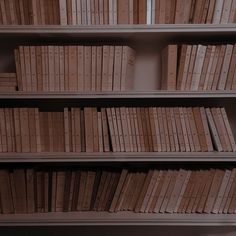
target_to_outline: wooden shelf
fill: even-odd
[[[84,26],[76,25],[78,26],[69,25],[65,26],[57,25],[13,25],[0,26],[0,33],[3,34],[9,33],[12,34],[18,33],[29,34],[41,34],[73,33],[82,34],[91,33],[95,34],[100,33],[105,33],[109,32],[121,34],[126,33],[130,34],[134,33],[149,32],[166,32],[170,33],[176,32],[183,33],[190,32],[188,33],[199,32],[213,33],[218,32],[230,32],[228,33],[236,32],[236,24],[232,23],[226,24],[162,24],[148,25],[144,24],[134,25],[98,25],[90,26],[88,25]]]
[[[111,99],[109,98],[115,99],[142,98],[187,98],[185,99],[192,98],[236,98],[236,91],[165,91],[158,90],[154,91],[137,91],[105,92],[10,92],[12,93],[6,92],[0,92],[0,99],[58,99],[107,99]]]
[[[109,39],[116,38],[114,39],[122,40],[122,39],[139,41],[137,40],[142,39],[151,40],[155,39],[158,42],[162,41],[163,42],[188,36],[190,40],[197,39],[202,39],[202,37],[210,37],[214,40],[215,36],[228,37],[229,39],[236,35],[236,24],[160,24],[156,25],[109,25],[99,26],[101,25],[93,26],[70,26],[72,25],[65,26],[53,25],[49,26],[17,25],[0,26],[0,36],[26,36],[49,37],[54,36],[61,37],[59,36],[76,37],[105,38],[109,37]],[[147,38],[147,33],[149,34]]]
[[[189,226],[236,226],[236,214],[168,214],[157,214],[143,213],[121,212],[117,213],[99,212],[71,212],[69,213],[50,213],[28,214],[20,214],[4,215],[0,215],[0,226],[63,226],[90,225],[150,225]]]
[[[0,153],[0,163],[11,163],[15,162],[19,163],[30,162],[175,162],[173,161],[180,162],[236,162],[236,152],[133,152],[101,153],[63,153],[58,153]]]

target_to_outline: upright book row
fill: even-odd
[[[67,212],[70,211],[107,211],[111,212],[126,211],[132,211],[136,213],[217,213],[236,213],[236,169],[200,169],[196,170],[192,169],[167,169],[131,170],[126,169],[120,170],[104,169],[106,170],[82,169],[75,168],[64,170],[16,169],[11,170],[5,169],[0,169],[0,212],[4,214],[17,213]]]
[[[120,107],[104,108],[87,107],[83,108],[64,108],[64,112],[39,112],[38,108],[0,108],[0,152],[22,152],[26,153],[43,152],[107,152],[111,151],[116,152],[201,152],[222,151],[229,152],[236,151],[236,147],[234,138],[227,115],[224,108],[182,107]]]
[[[162,52],[162,89],[165,90],[236,90],[236,45],[231,44],[223,45],[190,45],[184,44],[179,47],[176,45],[168,45]]]
[[[236,23],[236,0],[171,0],[86,0],[53,0],[49,1],[45,0],[11,0],[7,1],[2,0],[0,3],[0,24],[6,25],[8,24],[15,25],[19,24],[24,25],[32,24],[33,25],[107,25],[126,24],[198,24],[211,23],[216,24],[223,23]]]
[[[103,46],[21,46],[17,49],[15,49],[15,57],[16,71],[19,91],[101,91],[116,91],[132,89],[133,85],[135,54],[134,50],[127,46],[109,46],[105,45]]]

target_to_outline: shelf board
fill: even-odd
[[[236,91],[188,91],[165,91],[158,90],[154,91],[122,91],[118,92],[114,91],[110,92],[102,91],[104,92],[0,92],[0,99],[125,99],[132,98],[130,99],[143,98],[141,99],[148,98],[205,98],[236,98]]]
[[[202,39],[202,37],[213,37],[211,38],[213,41],[215,36],[227,37],[230,41],[230,37],[236,35],[236,24],[158,24],[154,25],[107,25],[99,26],[101,25],[93,26],[71,26],[73,25],[63,26],[58,25],[42,26],[27,25],[23,26],[21,25],[17,25],[0,26],[0,36],[21,36],[26,37],[31,36],[39,38],[40,37],[59,37],[61,36],[87,38],[112,38],[138,41],[139,39],[146,40],[157,40],[158,42],[162,41],[163,42],[167,40],[176,40],[179,38],[183,39],[183,37],[188,36],[192,39]]]
[[[236,32],[236,24],[232,23],[226,24],[162,24],[148,25],[144,24],[134,25],[104,25],[88,26],[84,26],[76,25],[78,26],[68,25],[64,26],[58,25],[43,25],[45,26],[37,25],[9,25],[5,26],[1,25],[0,28],[0,34],[18,34],[16,33],[25,34],[53,34],[68,33],[85,34],[89,33],[93,34],[102,33],[114,33],[121,34],[126,33],[130,34],[135,33],[144,33],[148,32],[152,33],[161,32],[167,33],[172,32],[184,33],[189,32],[207,32],[205,33],[214,32]]]
[[[0,226],[53,226],[62,225],[66,226],[87,225],[156,225],[197,226],[236,226],[236,214],[168,214],[156,214],[144,213],[122,212],[117,213],[99,212],[70,212],[68,213],[49,213],[27,214],[0,215]]]
[[[0,163],[11,163],[18,162],[16,163],[33,162],[104,162],[165,162],[174,162],[172,161],[181,162],[236,162],[236,152],[130,152],[104,153],[67,153],[55,152],[53,153],[0,153]]]

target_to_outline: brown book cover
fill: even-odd
[[[206,108],[206,113],[209,126],[210,132],[211,132],[212,140],[214,144],[214,148],[218,151],[223,151],[223,149],[220,139],[216,126],[216,124],[214,122],[212,114],[210,109],[208,108]]]
[[[185,117],[184,116],[184,112],[182,107],[179,107],[179,113],[180,121],[182,129],[183,136],[185,148],[185,151],[190,151],[190,147],[188,135],[186,127]]]
[[[227,186],[227,188],[224,195],[220,210],[220,213],[228,213],[228,212],[230,205],[233,194],[234,190],[235,192],[236,185],[235,178],[236,174],[235,170],[236,172],[235,167],[232,171],[229,182]]]
[[[49,73],[49,91],[55,91],[55,60],[54,62],[55,47],[53,46],[47,46],[48,48],[48,65],[49,71],[48,69]]]
[[[99,148],[99,152],[101,152],[105,151],[104,148],[103,134],[102,125],[103,127],[102,120],[102,114],[101,112],[97,112],[97,116],[98,128],[98,136]]]
[[[23,84],[22,77],[20,59],[20,54],[18,49],[14,49],[14,56],[16,69],[16,73],[17,83],[18,91],[23,91]]]
[[[134,150],[134,146],[132,136],[133,136],[131,128],[131,121],[129,111],[130,108],[127,107],[125,108],[126,116],[128,131],[128,135],[130,146],[130,151],[133,152]],[[148,115],[148,109],[146,115],[147,117]],[[149,130],[150,135],[149,137],[151,136],[151,132]]]
[[[25,173],[24,169],[14,169],[13,174],[15,188],[16,196],[17,196],[16,199],[15,213],[27,213],[27,207],[26,190]]]
[[[99,183],[97,191],[96,197],[94,201],[94,203],[93,210],[98,211],[98,209],[99,203],[102,195],[103,189],[104,191],[104,186],[107,179],[107,175],[108,176],[110,172],[106,171],[102,171],[102,172]]]
[[[177,69],[177,45],[169,45],[163,50],[162,55],[162,89],[165,90],[175,90],[176,88]]]
[[[97,74],[96,69],[96,46],[92,46],[92,53],[91,51],[92,56],[90,57],[92,57],[91,62],[92,63],[91,68],[91,91],[96,91],[96,72]]]
[[[77,211],[82,211],[83,209],[83,203],[85,199],[85,194],[86,184],[88,177],[88,171],[84,171],[86,170],[82,171],[81,170],[80,178],[79,187],[78,198],[77,207]]]
[[[117,2],[117,23],[120,24],[129,24],[129,1],[125,0],[120,0],[118,1]]]
[[[85,190],[84,195],[82,210],[88,210],[90,209],[92,193],[95,179],[96,172],[92,171],[88,171],[86,182]]]
[[[95,76],[96,76],[95,80],[96,86],[95,91],[101,91],[102,89],[102,48],[104,47],[100,46],[96,46],[96,71]]]
[[[77,80],[78,82],[78,86],[77,90],[80,91],[85,91],[85,58],[84,60],[85,56],[85,46],[77,46],[77,64],[78,62],[77,66],[78,76]]]
[[[195,62],[193,72],[191,84],[191,90],[198,90],[199,85],[202,71],[204,61],[207,47],[202,45],[198,45],[197,50]]]
[[[59,76],[60,70],[59,68],[60,64],[60,59],[59,50],[59,46],[54,46],[54,80],[55,84],[54,89],[56,91],[60,91],[60,74]]]
[[[30,152],[34,152],[33,153],[37,151],[36,138],[36,124],[34,108],[28,108],[28,114],[29,128],[29,132],[30,148]]]
[[[92,119],[93,135],[93,152],[99,152],[99,143],[98,128],[98,123],[97,112],[97,108],[92,108],[92,117],[93,115]]]
[[[0,171],[0,183],[1,189],[0,193],[1,205],[1,212],[5,214],[9,214],[14,213],[15,209],[14,208],[12,196],[10,181],[10,175],[9,171],[2,169]]]
[[[82,23],[82,11],[81,0],[76,0],[76,19],[77,19],[76,23],[77,25],[81,25]]]
[[[138,14],[139,18],[138,19],[138,24],[146,24],[147,12],[147,1],[145,0],[139,0],[138,9]]]
[[[78,79],[77,72],[77,61],[76,50],[76,46],[68,46],[69,54],[68,60],[69,60],[68,64],[69,76],[69,91],[77,91],[77,86],[78,88],[77,81],[77,77]],[[86,79],[89,79],[87,76]],[[85,63],[87,62],[86,60]]]
[[[87,107],[85,108],[84,109],[85,125],[85,132],[86,148],[86,152],[93,152],[94,148],[93,141],[93,133],[94,135],[93,131],[92,126],[93,128],[93,115],[92,117],[93,111],[91,107]]]
[[[30,152],[30,142],[29,129],[28,112],[28,108],[20,108],[20,120],[21,134],[22,148],[22,152]]]
[[[209,169],[211,170],[207,170],[207,175],[208,177],[205,183],[205,186],[201,196],[201,198],[198,204],[196,211],[198,213],[203,213],[203,212],[205,205],[208,195],[208,194],[210,190],[213,179],[215,174],[215,170],[213,169]]]
[[[36,209],[35,208],[35,185],[34,187],[35,181],[35,171],[32,169],[27,169],[26,172],[26,188],[27,206],[27,213],[35,213]]]
[[[124,169],[123,169],[121,173],[119,181],[115,191],[114,196],[109,209],[109,212],[115,212],[118,201],[119,198],[123,187],[128,174],[128,170]]]
[[[210,213],[212,212],[215,201],[220,187],[224,174],[224,171],[219,169],[215,171],[215,173],[214,178],[213,178],[211,187],[208,194],[208,197],[207,197],[204,209],[204,213]]]
[[[191,129],[190,120],[188,116],[188,112],[186,107],[183,107],[182,109],[183,111],[184,121],[186,128],[188,140],[189,141],[190,151],[195,151],[193,136],[193,134]]]
[[[154,118],[154,109],[153,107],[149,107],[148,110],[149,114],[150,126],[152,138],[152,143],[153,151],[158,151],[158,147],[157,140],[158,133],[156,133],[156,130]]]
[[[236,10],[236,1],[234,0],[232,0],[232,5],[231,6],[229,19],[228,23],[236,23],[236,12],[235,14]]]
[[[235,75],[236,61],[236,47],[234,43],[234,46],[231,59],[227,77],[226,85],[225,89],[228,90],[233,89],[233,91],[236,87],[235,85],[236,80],[233,78],[236,78],[234,75]]]
[[[139,131],[139,125],[138,118],[137,109],[138,108],[135,107],[131,108],[133,112],[134,118],[135,132],[137,143],[137,150],[138,152],[142,151],[141,143],[141,139]]]
[[[109,46],[108,64],[108,77],[107,75],[108,79],[107,86],[107,91],[112,91],[113,87],[113,82],[114,66],[114,54],[115,46]]]
[[[222,64],[222,68],[220,74],[217,86],[217,89],[222,90],[224,90],[226,85],[229,71],[229,69],[233,51],[233,45],[227,44],[226,47]]]
[[[98,25],[104,25],[104,3],[106,3],[102,0],[98,0],[100,1],[93,1],[96,3],[94,3],[96,7],[95,8],[95,24]]]
[[[122,111],[122,108],[115,108],[116,115],[117,121],[117,125],[119,138],[120,146],[120,151],[123,152],[125,151],[125,142],[124,140],[128,138],[124,136],[126,135],[127,137],[127,129],[123,133],[122,124],[122,119],[124,119],[124,111]],[[123,114],[120,113],[123,112]]]
[[[115,46],[114,59],[114,71],[113,86],[113,90],[116,91],[120,91],[121,87],[121,70],[122,66],[121,68],[123,62],[122,59],[122,46]]]
[[[191,89],[191,85],[193,74],[194,67],[196,58],[197,50],[197,46],[199,45],[192,45],[191,56],[190,54],[189,65],[187,74],[187,78],[185,86],[185,90],[189,91]]]
[[[216,70],[215,71],[212,85],[211,90],[216,90],[219,83],[220,83],[221,77],[220,79],[221,72],[223,68],[222,67],[224,58],[226,51],[226,45],[221,45],[221,46],[218,59],[216,66]]]
[[[111,144],[112,150],[113,152],[117,152],[118,150],[118,148],[116,142],[115,133],[113,124],[113,120],[111,110],[111,108],[106,108],[106,112],[108,124],[109,135],[111,140]],[[103,117],[103,123],[104,121],[105,114]],[[106,127],[105,125],[104,127]]]
[[[204,85],[206,78],[208,68],[210,63],[210,59],[212,47],[211,45],[208,45],[206,49],[205,59],[204,60],[202,70],[200,77],[199,86],[198,85],[198,90],[203,90]]]
[[[103,23],[104,25],[108,25],[109,23],[109,0],[103,0],[103,15],[104,13],[103,18]]]
[[[128,108],[127,108],[129,115],[130,121],[131,131],[131,135],[133,147],[133,151],[136,152],[138,151],[136,136],[137,138],[137,133],[136,135],[137,129],[136,131],[135,127],[134,112],[132,107]]]
[[[85,46],[84,49],[85,62],[84,67],[84,82],[85,80],[84,85],[85,91],[91,91],[92,87],[92,77],[91,79],[92,71],[92,47],[90,46]]]
[[[116,147],[117,151],[121,151],[120,146],[119,136],[117,123],[117,119],[115,111],[115,108],[113,107],[112,106],[111,111],[112,121],[113,125],[115,138],[116,142]]]
[[[193,109],[193,113],[195,121],[196,127],[198,132],[199,142],[200,140],[201,151],[208,151],[207,140],[207,138],[204,131],[203,121],[202,121],[200,109],[199,107],[194,107]]]
[[[16,145],[16,152],[22,152],[21,137],[20,119],[20,109],[18,108],[13,108],[14,121],[15,135],[16,141],[15,139]],[[1,147],[3,152],[4,150],[3,146],[5,145],[3,139],[4,139],[3,132],[6,130],[4,128],[4,131],[1,129],[2,136],[1,137],[1,142],[2,146]],[[1,112],[0,115],[1,117]]]
[[[65,65],[64,58],[65,60],[64,52],[64,48],[63,46],[59,46],[59,69],[58,67],[59,73],[59,87],[60,91],[65,91]]]
[[[221,145],[222,145],[223,151],[228,151],[227,148],[227,136],[226,138],[227,133],[225,134],[224,130],[221,124],[220,118],[218,116],[217,109],[219,108],[211,108],[211,111],[212,115],[217,131],[220,141]]]
[[[169,199],[169,201],[166,207],[166,212],[171,213],[173,213],[179,197],[181,192],[181,190],[186,178],[187,178],[188,171],[186,170],[180,169],[178,172],[176,179],[175,185],[174,185],[172,193]]]
[[[205,136],[206,140],[206,144],[207,144],[208,151],[213,151],[213,146],[211,137],[209,129],[209,124],[208,126],[207,118],[206,114],[205,109],[204,107],[200,107],[200,110],[202,122]]]
[[[206,24],[214,23],[212,22],[215,6],[215,4],[216,0],[211,0],[209,4],[207,16],[206,20]]]
[[[233,151],[236,151],[236,147],[235,142],[234,135],[233,135],[231,127],[226,113],[225,108],[220,108],[222,116],[222,118],[224,122],[225,127],[227,131],[228,136],[230,141],[231,146]]]
[[[173,172],[172,170],[168,170],[166,173],[165,175],[164,173],[163,179],[164,177],[163,182],[161,186],[161,189],[159,189],[159,193],[157,199],[156,198],[155,204],[152,209],[152,212],[158,213],[160,211],[161,205],[164,199],[170,182],[171,178],[171,176]]]
[[[105,108],[103,108],[101,109],[102,123],[102,127],[103,139],[104,151],[106,152],[110,151],[110,143],[109,139],[108,126],[108,119],[106,113]],[[110,136],[111,138],[111,133]],[[114,144],[114,139],[113,142]],[[110,123],[109,125],[111,125]]]
[[[222,201],[223,197],[227,187],[227,185],[229,182],[231,174],[231,170],[226,170],[225,169],[224,174],[218,193],[217,198],[216,197],[215,202],[211,212],[217,214],[215,213],[219,213],[220,205]]]
[[[166,211],[166,209],[170,200],[174,187],[175,184],[177,179],[178,173],[178,171],[177,170],[173,170],[171,175],[171,179],[168,186],[166,193],[160,208],[159,212],[161,213],[165,213]]]
[[[102,91],[108,91],[108,71],[109,65],[108,67],[109,63],[109,52],[110,46],[105,46],[107,45],[103,46],[102,63],[102,88],[101,86]]]

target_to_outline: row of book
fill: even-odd
[[[234,138],[226,112],[224,108],[184,107],[120,107],[104,108],[87,107],[83,108],[64,108],[64,111],[50,112],[41,111],[37,108],[0,108],[0,152],[78,152],[107,152],[111,151],[116,152],[201,152],[222,151],[229,152],[236,151],[236,147]]]
[[[0,3],[0,25],[60,25],[59,6],[59,0],[49,0],[51,1],[45,0],[2,0]]]
[[[138,213],[212,213],[217,214],[222,213],[229,214],[236,213],[236,168],[218,169],[161,169],[138,170],[124,169],[120,170],[104,169],[96,170],[90,169],[48,170],[30,169],[0,169],[0,212],[4,214],[19,213],[65,212],[74,211],[106,211],[110,212],[131,211]]]
[[[142,20],[142,23],[153,24],[211,24],[215,24],[236,23],[236,2],[233,0],[170,0],[141,0],[143,9],[145,9],[145,16],[146,22]],[[139,16],[143,16],[141,12],[139,12]]]
[[[164,90],[236,90],[236,44],[210,45],[192,45],[182,44],[178,49],[178,45],[168,45],[162,52],[162,84],[161,88]]]
[[[135,51],[131,48],[127,46],[111,46],[106,45],[102,46],[19,46],[19,48],[15,50],[15,57],[16,71],[19,91],[114,91],[127,90],[132,89],[133,85],[135,55]]]
[[[0,24],[6,25],[9,24],[15,25],[19,24],[24,25],[30,24],[35,25],[103,25],[130,24],[188,24],[195,23],[199,24],[210,23],[216,24],[223,23],[236,23],[236,4],[235,0],[205,0],[201,1],[195,0],[112,0],[31,0],[4,0],[0,2]]]
[[[17,84],[16,73],[0,73],[0,91],[6,92],[4,91],[12,92],[17,90]]]

